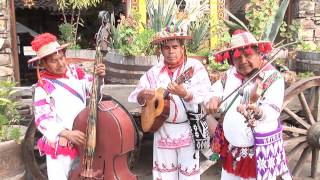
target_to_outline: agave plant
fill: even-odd
[[[279,7],[275,10],[275,13],[270,16],[269,15],[268,23],[263,23],[266,25],[263,27],[257,27],[259,28],[263,31],[262,34],[262,36],[257,38],[257,39],[261,40],[265,40],[269,41],[274,42],[275,39],[279,31],[281,25],[287,8],[289,4],[290,0],[282,0]],[[226,13],[230,16],[230,18],[234,20],[236,22],[228,21],[230,20],[225,20],[225,24],[232,30],[239,29],[243,29],[247,30],[249,29],[242,21],[235,17],[232,13],[227,10],[226,9]]]
[[[210,21],[206,18],[203,18],[202,21],[200,21],[192,22],[189,29],[189,33],[192,38],[192,41],[189,41],[187,45],[187,49],[189,53],[196,53],[205,49],[206,48],[202,46],[202,42],[207,39],[209,38]]]
[[[176,0],[147,0],[147,8],[150,21],[150,25],[155,32],[159,32],[165,27],[173,23],[177,26],[189,26],[191,22],[196,21],[209,11],[209,0],[199,1],[189,0],[185,0],[185,6],[183,11],[180,11],[182,3],[182,1],[178,4],[176,4]]]
[[[178,8],[174,0],[158,0],[152,1],[154,0],[148,0],[147,3],[147,9],[149,17],[151,28],[156,32],[160,32],[163,28],[172,23],[174,15]]]

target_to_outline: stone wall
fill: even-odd
[[[3,45],[1,45],[0,50],[0,80],[9,79],[7,78],[14,79],[13,62],[13,58],[12,58],[10,38],[11,37],[10,32],[10,20],[9,5],[7,0],[0,0],[0,38],[1,38],[5,40]]]
[[[301,29],[298,35],[304,40],[307,41],[312,41],[320,43],[320,0],[294,0],[293,3],[293,19],[297,21],[301,24]]]

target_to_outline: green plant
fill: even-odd
[[[207,69],[209,72],[218,71],[225,71],[230,68],[230,66],[227,61],[224,61],[221,63],[215,61],[215,57],[213,56],[209,56],[209,61],[210,63]]]
[[[320,48],[318,47],[320,46],[315,43],[311,41],[302,41],[298,44],[297,49],[297,50],[301,51],[310,52],[317,52],[317,48]]]
[[[147,3],[147,9],[149,17],[149,24],[152,29],[156,32],[160,32],[161,30],[172,22],[174,14],[176,14],[179,7],[176,6],[175,1],[171,0],[171,1],[160,0],[156,1],[148,0]],[[178,24],[179,23],[175,24],[178,25]]]
[[[18,111],[17,110],[17,103],[13,100],[12,96],[16,91],[13,89],[16,84],[13,82],[8,80],[6,81],[0,81],[0,141],[5,141],[14,139],[14,140],[18,141],[21,135],[20,129],[13,126],[19,124],[20,119],[20,115]]]
[[[100,0],[57,0],[57,4],[60,10],[62,11],[63,19],[64,24],[68,24],[72,26],[73,26],[73,30],[69,31],[70,32],[71,32],[73,37],[70,39],[73,40],[68,42],[76,46],[77,35],[78,33],[78,27],[83,25],[81,17],[81,11],[97,5],[102,1]],[[67,19],[67,14],[72,16],[70,17],[72,18]]]
[[[225,19],[225,24],[229,27],[232,32],[236,29],[241,29],[250,30],[255,36],[257,40],[265,40],[269,41],[274,42],[275,38],[276,38],[283,20],[286,10],[289,4],[290,0],[282,0],[279,5],[279,0],[268,0],[264,1],[256,0],[252,0],[247,4],[246,11],[246,18],[249,23],[249,28],[242,21],[237,18],[231,13],[228,10],[227,13],[235,22],[230,21]]]
[[[305,71],[307,72],[299,72],[297,75],[298,79],[303,79],[315,76],[315,74],[314,73],[310,71]]]
[[[238,27],[242,25],[237,25],[234,23],[230,21],[225,21],[223,24],[223,21],[219,21],[217,25],[213,25],[216,27],[212,33],[216,34],[219,38],[219,39],[216,46],[215,47],[214,51],[218,51],[227,48],[228,44],[230,43],[231,37],[228,31],[229,31],[229,25],[236,26]],[[217,63],[215,60],[215,58],[213,55],[209,55],[209,65],[207,69],[209,72],[216,71],[224,71],[228,69],[230,67],[228,63],[226,62],[221,63]]]
[[[297,37],[297,32],[299,32],[301,28],[300,24],[296,21],[293,21],[293,23],[289,25],[284,21],[283,21],[281,26],[280,27],[279,32],[280,30],[280,36],[289,40],[289,42],[293,42],[298,40]]]
[[[188,53],[207,56],[209,53],[209,49],[208,45],[206,46],[205,42],[209,39],[209,35],[210,23],[209,19],[205,15],[205,17],[198,21],[193,22],[192,21],[189,30],[191,38],[192,36],[192,41],[188,41],[187,45],[186,45]]]
[[[154,54],[154,49],[150,44],[152,40],[154,35],[154,31],[151,29],[146,28],[140,29],[139,28],[139,18],[136,13],[133,13],[133,16],[128,17],[122,16],[120,21],[117,27],[115,26],[114,17],[112,14],[111,21],[112,19],[111,28],[111,47],[112,47],[119,50],[121,54],[128,56],[141,56]]]
[[[62,44],[66,43],[70,43],[72,44],[68,47],[71,49],[80,49],[80,46],[76,44],[73,44],[77,41],[76,40],[74,35],[76,32],[75,26],[69,23],[64,23],[60,25],[59,26],[59,31],[60,33],[59,38],[59,42]]]

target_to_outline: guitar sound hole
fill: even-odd
[[[155,100],[155,110],[158,106],[159,101],[157,100]]]

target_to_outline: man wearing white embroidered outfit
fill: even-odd
[[[227,59],[229,63],[233,65],[220,80],[213,84],[207,97],[206,108],[209,113],[214,113],[219,108],[224,112],[224,119],[215,131],[219,131],[220,126],[223,131],[224,137],[214,139],[213,150],[220,153],[223,158],[223,167],[221,179],[226,180],[262,179],[275,180],[277,176],[281,176],[285,179],[291,179],[286,162],[285,153],[283,147],[282,138],[275,139],[269,144],[263,144],[258,139],[266,138],[268,134],[277,137],[281,137],[282,128],[278,120],[283,102],[284,92],[284,81],[278,71],[271,65],[266,65],[257,78],[263,80],[259,85],[262,89],[262,95],[256,104],[244,104],[247,92],[251,92],[256,85],[254,82],[243,88],[242,93],[235,93],[218,108],[219,102],[242,84],[254,71],[262,68],[266,63],[262,55],[269,53],[272,49],[270,42],[260,41],[256,41],[252,34],[238,29],[232,36],[231,41],[231,47],[226,50],[216,53],[216,61]],[[248,122],[246,118],[249,109],[253,111],[254,121]],[[221,147],[218,151],[215,147]],[[262,151],[268,153],[263,155]],[[273,152],[269,152],[271,148]]]
[[[39,152],[46,155],[48,176],[49,180],[67,180],[72,161],[77,156],[78,152],[74,145],[83,145],[85,141],[85,134],[77,130],[72,130],[73,122],[78,113],[86,107],[86,97],[90,89],[92,76],[87,74],[79,67],[68,65],[65,56],[65,49],[68,44],[59,45],[54,35],[48,33],[44,33],[35,37],[31,44],[33,49],[37,53],[36,57],[29,60],[28,63],[38,63],[37,68],[37,74],[39,79],[35,90],[34,99],[34,105],[35,123],[38,129],[44,135],[38,142]],[[105,71],[105,67],[102,63],[97,66],[97,74],[104,77]],[[39,65],[45,68],[39,73]]]
[[[188,110],[197,111],[197,104],[203,101],[207,89],[210,85],[210,81],[205,68],[198,60],[186,58],[184,43],[184,39],[190,38],[178,28],[166,28],[166,31],[161,32],[152,43],[160,45],[162,53],[164,57],[164,61],[155,65],[142,76],[139,83],[134,91],[130,95],[128,99],[131,102],[136,102],[143,106],[147,98],[152,98],[155,94],[155,89],[161,87],[167,89],[170,93],[170,114],[158,131],[154,132],[153,157],[153,180],[200,180],[199,161],[199,153],[195,151],[192,141],[190,128],[185,109],[182,103],[183,100]],[[194,67],[193,77],[188,81],[179,85],[173,81],[189,67]],[[173,29],[180,32],[169,31]]]

